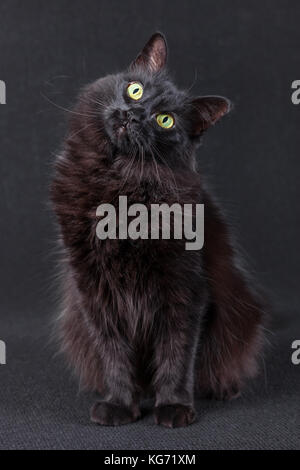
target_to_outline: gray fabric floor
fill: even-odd
[[[63,358],[55,355],[55,349],[49,342],[49,329],[40,318],[32,314],[10,316],[11,321],[1,333],[1,339],[6,341],[7,349],[7,365],[0,365],[0,449],[152,449],[166,450],[223,449],[300,449],[300,365],[296,366],[291,363],[291,342],[300,337],[300,321],[295,322],[295,312],[282,312],[281,320],[274,328],[274,333],[270,337],[272,345],[266,356],[264,372],[249,387],[241,399],[228,403],[204,400],[197,402],[198,420],[195,424],[187,428],[170,430],[155,426],[149,412],[137,423],[117,428],[102,428],[90,423],[88,411],[94,397],[88,394],[78,394],[76,381],[72,378],[65,366]]]

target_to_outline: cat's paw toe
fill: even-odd
[[[162,405],[154,408],[154,412],[155,420],[156,424],[171,428],[178,427],[183,427],[187,426],[191,424],[195,421],[196,417],[196,413],[193,407],[179,404],[172,405]]]
[[[92,406],[91,411],[91,421],[97,424],[105,426],[115,426],[127,424],[136,421],[139,417],[139,412],[132,409],[111,403],[107,402],[97,402]]]

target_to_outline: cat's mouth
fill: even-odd
[[[124,122],[121,124],[119,124],[114,133],[115,135],[115,142],[120,149],[128,151],[130,148],[135,147],[142,145],[138,131],[132,126],[130,122]]]
[[[127,130],[128,128],[128,123],[124,124],[123,124],[117,129],[116,134],[118,139],[122,139],[127,136],[128,132]]]
[[[114,112],[107,118],[105,122],[107,131],[110,138],[112,142],[119,150],[128,152],[136,148],[144,146],[145,142],[144,141],[143,131],[137,118],[130,112],[126,111],[114,110]]]
[[[117,143],[119,147],[123,148],[127,148],[132,142],[131,134],[130,125],[129,123],[122,123],[122,124],[118,126],[115,132],[116,138]]]

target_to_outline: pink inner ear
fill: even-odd
[[[166,60],[166,46],[164,40],[160,38],[156,40],[153,48],[150,52],[149,63],[150,68],[154,71],[160,70],[165,64]]]
[[[221,101],[220,101],[218,106],[216,106],[214,118],[214,123],[230,111],[230,102],[224,99]]]
[[[167,57],[167,48],[165,40],[163,36],[159,33],[155,33],[150,39],[145,46],[134,62],[132,63],[131,67],[141,66],[153,73],[157,72],[165,66]]]
[[[194,135],[199,134],[207,129],[212,125],[216,123],[219,119],[229,112],[230,108],[230,102],[226,98],[218,96],[205,96],[197,98],[193,101],[193,108],[194,108],[192,120],[193,124],[193,131]]]

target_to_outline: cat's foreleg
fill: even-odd
[[[96,423],[102,425],[121,425],[136,421],[139,418],[140,414],[135,385],[135,372],[133,364],[132,351],[127,342],[118,334],[115,336],[109,336],[102,334],[100,339],[101,345],[101,353],[103,368],[103,390],[101,390],[101,401],[99,401],[91,408],[91,420]]]
[[[167,310],[162,313],[163,319],[156,337],[154,362],[156,371],[154,377],[154,386],[156,399],[154,413],[156,423],[168,427],[177,427],[186,426],[195,421],[196,415],[194,407],[194,368],[197,345],[199,336],[199,332],[201,311],[197,309],[193,316],[185,311],[175,313]],[[181,319],[177,321],[176,318]]]

